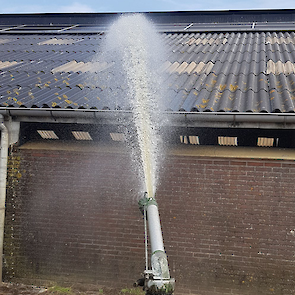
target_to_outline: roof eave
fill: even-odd
[[[295,129],[295,113],[243,113],[221,112],[164,112],[167,117],[166,126],[177,127],[191,127],[200,128],[204,127],[221,128],[251,128],[274,129]],[[128,120],[129,123],[132,119],[132,111],[115,110],[77,109],[54,109],[50,108],[36,109],[32,109],[0,108],[0,114],[15,121],[22,122],[40,122],[63,123],[95,124],[108,125],[116,125],[120,124],[119,118]]]

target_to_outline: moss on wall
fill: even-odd
[[[21,158],[19,153],[17,149],[11,147],[9,154],[7,169],[7,181],[6,204],[5,224],[4,235],[4,254],[3,275],[4,279],[11,279],[16,276],[22,276],[26,271],[25,267],[23,267],[23,260],[22,262],[23,255],[21,254],[19,236],[20,235],[19,230],[20,229],[19,224],[20,220],[18,220],[19,215],[17,213],[21,207],[21,199],[19,194],[19,190],[20,180],[25,172],[26,171],[21,169]]]

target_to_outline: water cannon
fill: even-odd
[[[142,286],[145,291],[147,295],[154,295],[152,294],[161,295],[168,295],[173,294],[175,285],[175,279],[171,278],[169,268],[167,257],[164,248],[162,233],[157,202],[154,197],[148,197],[148,193],[145,193],[143,198],[138,201],[140,211],[144,214],[145,240],[145,247],[146,265],[143,278],[137,281],[137,285]],[[147,224],[148,224],[150,248],[151,248],[150,267],[148,259],[147,230]]]

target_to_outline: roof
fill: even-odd
[[[161,13],[150,15],[154,20],[163,40],[168,46],[169,53],[162,67],[163,71],[168,74],[169,94],[166,109],[175,112],[188,112],[287,113],[295,111],[295,15],[294,10],[286,11],[279,10],[272,13],[268,11],[224,12],[213,12]],[[18,19],[8,15],[0,15],[0,108],[67,108],[102,109],[117,110],[120,106],[120,102],[116,103],[108,98],[109,93],[102,85],[94,85],[85,82],[89,75],[94,76],[105,70],[109,65],[99,63],[93,64],[93,58],[106,35],[108,24],[118,15],[112,14],[97,14],[95,19],[100,18],[100,22],[86,24],[87,14],[60,15],[59,21],[55,21],[57,16],[44,15],[32,16],[21,15]],[[209,23],[193,22],[199,18]],[[77,22],[79,18],[84,19],[84,25]],[[27,25],[15,22],[19,22],[26,19]],[[70,18],[71,22],[60,24]],[[213,22],[219,19],[224,22]],[[237,19],[244,20],[237,23]]]

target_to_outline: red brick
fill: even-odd
[[[282,163],[280,162],[268,162],[266,161],[264,165],[264,166],[268,167],[266,166],[273,167],[282,167]]]
[[[252,162],[248,161],[247,162],[247,166],[263,166],[266,164],[262,161]]]

